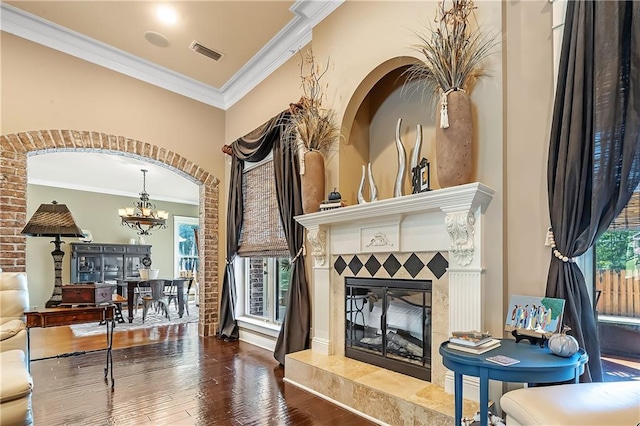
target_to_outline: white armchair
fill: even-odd
[[[0,352],[18,349],[22,351],[26,354],[27,350],[27,334],[24,319],[24,311],[29,308],[29,299],[26,274],[19,272],[3,272],[0,268]]]
[[[0,424],[4,426],[17,426],[32,425],[31,395],[33,386],[33,381],[26,364],[27,342],[27,336],[24,313],[29,307],[29,300],[26,274],[3,272],[0,268],[0,410]]]

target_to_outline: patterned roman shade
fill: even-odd
[[[242,180],[243,204],[243,218],[239,244],[238,255],[244,257],[258,256],[263,257],[290,257],[286,239],[282,227],[276,195],[273,160],[269,160],[263,164],[245,171]]]

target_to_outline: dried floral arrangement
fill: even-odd
[[[301,54],[300,73],[301,80],[302,96],[298,103],[290,104],[291,116],[286,132],[292,136],[292,140],[296,140],[297,147],[306,151],[319,151],[326,154],[341,136],[339,127],[336,122],[335,112],[331,109],[321,106],[326,100],[324,90],[326,86],[321,82],[329,67],[329,62],[323,67],[315,62],[314,52],[310,49]]]
[[[416,34],[420,41],[415,47],[423,56],[421,60],[411,66],[405,73],[408,82],[413,81],[419,81],[423,90],[423,95],[437,95],[433,97],[436,102],[441,94],[454,90],[467,90],[474,80],[486,75],[480,66],[482,61],[492,53],[492,48],[497,45],[496,35],[487,34],[476,26],[472,27],[471,18],[476,8],[472,0],[450,0],[451,7],[447,9],[447,0],[440,0],[436,10],[435,25],[427,28],[425,34]]]

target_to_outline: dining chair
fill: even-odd
[[[172,279],[172,284],[169,291],[165,293],[167,295],[169,304],[173,301],[177,310],[179,301],[178,296],[178,288],[177,281],[182,281],[183,283],[182,289],[183,295],[184,309],[187,315],[189,315],[188,301],[189,293],[193,279],[194,278],[183,277]]]
[[[178,298],[177,296],[178,292],[177,288],[178,288],[176,283],[175,280],[171,280],[171,284],[165,287],[164,294],[167,298],[169,306],[173,300],[174,303],[177,310],[178,308]]]
[[[144,295],[142,298],[143,309],[142,322],[145,323],[146,316],[150,307],[154,307],[156,312],[162,313],[170,321],[170,317],[168,307],[168,300],[164,294],[164,287],[172,284],[171,280],[156,279],[158,280],[149,280],[148,283],[151,290],[151,294]]]
[[[142,304],[143,297],[147,296],[151,296],[151,291],[150,287],[142,286],[138,283],[134,289],[133,308],[134,314],[137,313],[138,306]]]

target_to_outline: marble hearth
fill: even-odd
[[[312,380],[318,375],[300,371],[303,365],[311,366],[315,364],[330,365],[358,362],[344,358],[345,299],[344,288],[344,276],[416,279],[428,279],[433,282],[432,333],[432,383],[422,382],[423,386],[436,387],[451,394],[453,387],[452,375],[443,366],[438,350],[439,342],[446,340],[451,330],[483,329],[482,295],[483,285],[483,271],[482,262],[484,213],[495,191],[479,182],[455,187],[399,197],[295,217],[308,230],[307,237],[312,248],[313,268],[310,277],[313,294],[312,348],[304,353],[293,354],[287,357],[285,373],[286,380],[348,407],[350,402],[333,398],[331,389],[324,389]],[[411,382],[418,379],[400,375],[397,380]]]

